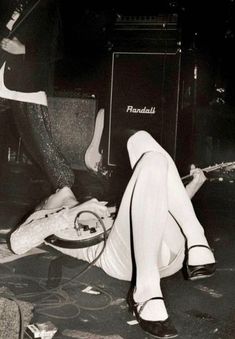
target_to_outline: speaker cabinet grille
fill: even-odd
[[[109,125],[108,148],[108,165],[113,166],[117,165],[117,155],[121,150],[115,134],[119,131],[125,129],[135,129],[140,130],[144,129],[151,133],[154,138],[175,158],[176,150],[176,144],[178,113],[179,90],[181,53],[178,50],[174,52],[158,53],[134,52],[113,52],[112,57],[111,85],[109,109]]]

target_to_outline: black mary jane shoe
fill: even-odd
[[[141,328],[147,333],[151,335],[156,338],[173,338],[177,336],[178,335],[177,331],[169,318],[169,316],[166,320],[162,321],[151,321],[142,319],[140,315],[143,309],[150,300],[163,300],[163,298],[161,297],[155,297],[151,298],[144,302],[140,303],[134,301],[133,295],[134,289],[131,289],[128,294],[127,298],[127,302],[129,306],[129,311],[133,313],[133,315],[135,315],[138,322]]]
[[[216,263],[207,264],[201,265],[188,265],[188,261],[187,260],[186,267],[187,279],[190,280],[196,280],[210,277],[215,273],[216,269]],[[189,251],[189,250],[195,247],[203,247],[208,249],[212,252],[211,248],[205,245],[194,245],[188,248],[188,253]]]

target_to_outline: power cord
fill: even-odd
[[[64,283],[59,285],[59,287],[62,287],[68,284],[75,279],[82,276],[84,274],[96,263],[103,253],[106,246],[108,236],[108,232],[105,226],[103,221],[98,215],[98,214],[92,211],[88,210],[84,210],[84,211],[79,212],[76,216],[74,220],[74,228],[77,229],[77,222],[80,215],[84,213],[89,213],[95,216],[98,220],[103,230],[104,234],[103,242],[103,246],[100,252],[94,260],[89,263],[88,264],[84,269],[70,279]]]
[[[74,227],[77,228],[78,223],[78,219],[82,213],[89,213],[95,216],[99,222],[103,230],[103,246],[101,250],[94,260],[91,261],[85,268],[68,280],[56,287],[52,289],[51,288],[48,295],[48,292],[42,292],[47,294],[44,298],[40,299],[40,303],[46,300],[55,294],[54,293],[55,291],[58,295],[59,290],[69,284],[76,279],[79,278],[87,272],[98,260],[101,256],[105,249],[109,232],[108,232],[102,219],[94,212],[88,210],[84,210],[84,211],[79,212],[76,216],[74,220]],[[24,335],[24,320],[21,306],[18,299],[8,295],[5,297],[13,301],[17,304],[19,310],[20,320],[20,328],[19,339],[23,339]],[[110,300],[111,303],[112,300],[112,296],[107,293],[103,293],[109,296]],[[25,296],[22,293],[21,297]],[[102,292],[100,288],[98,289]],[[77,312],[78,316],[79,312]],[[51,305],[46,305],[49,306]]]
[[[58,286],[56,288],[50,289],[50,291],[49,295],[40,300],[43,301],[47,299],[52,295],[54,291],[58,291],[58,289],[63,287],[67,285],[73,281],[74,280],[81,277],[83,275],[96,263],[103,253],[106,246],[108,235],[109,234],[101,217],[96,213],[92,211],[88,210],[83,210],[77,214],[74,220],[74,228],[77,229],[78,222],[78,218],[79,218],[81,214],[88,213],[89,213],[95,216],[99,222],[103,230],[103,236],[104,234],[103,241],[103,246],[101,250],[94,260],[89,263],[88,264],[83,270],[76,274],[66,282],[62,283]]]

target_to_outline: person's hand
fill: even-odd
[[[198,186],[198,190],[200,188],[207,179],[204,173],[201,168],[196,168],[194,164],[192,164],[190,168],[190,175],[194,176],[192,181],[194,182],[195,186]]]
[[[11,54],[18,55],[25,54],[25,45],[20,42],[15,36],[13,39],[4,38],[0,43],[0,47],[5,51]]]
[[[108,203],[104,201],[99,201],[95,198],[93,198],[77,206],[72,208],[68,211],[74,216],[74,219],[80,212],[79,219],[79,221],[85,221],[90,219],[94,219],[95,217],[92,213],[88,213],[86,212],[82,213],[81,212],[85,211],[89,211],[93,212],[101,218],[105,218],[110,216],[109,210],[108,209],[106,205]]]
[[[190,198],[192,198],[204,183],[207,179],[203,172],[200,168],[196,168],[194,164],[192,164],[190,170],[190,174],[193,178],[191,182],[186,186],[186,189],[188,193]]]

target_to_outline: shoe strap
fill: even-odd
[[[205,245],[200,244],[202,245],[198,244],[200,245],[193,245],[188,248],[188,251],[193,248],[197,247],[201,247],[206,248],[212,251],[212,250],[209,246]]]
[[[143,302],[138,302],[138,303],[136,302],[137,307],[140,306],[140,308],[138,312],[139,314],[140,315],[147,303],[152,300],[164,300],[164,298],[162,297],[153,297]]]

